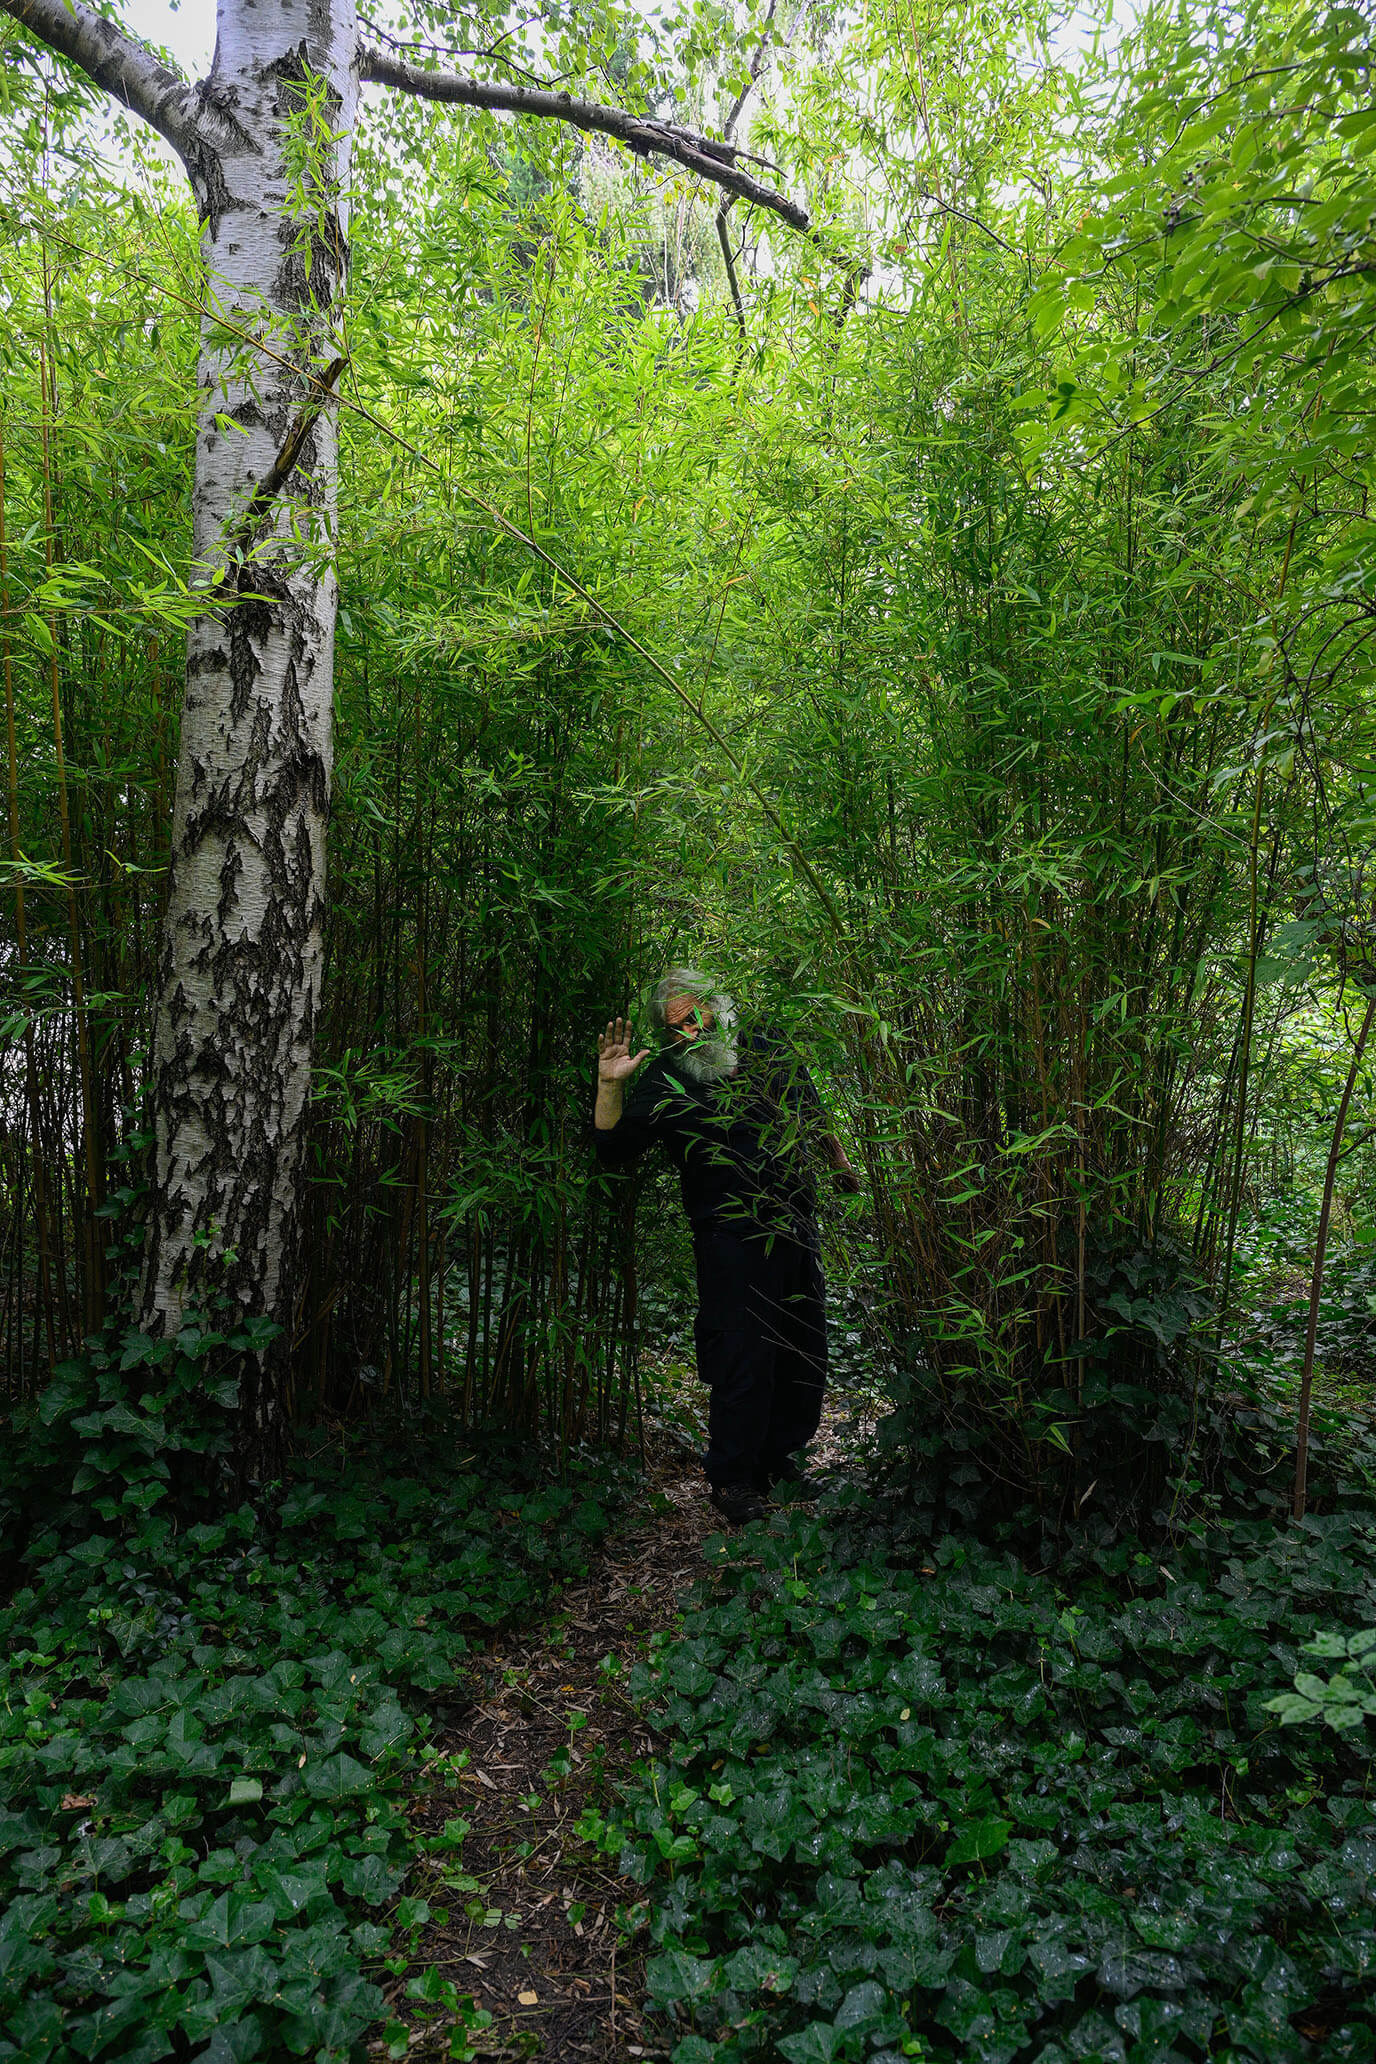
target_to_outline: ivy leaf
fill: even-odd
[[[303,1786],[311,1797],[324,1801],[333,1801],[372,1790],[375,1783],[374,1774],[349,1754],[341,1752],[317,1764],[308,1764],[303,1774]]]
[[[646,1967],[646,1981],[653,1998],[668,2003],[703,1997],[716,1988],[721,1975],[719,1964],[711,1959],[701,1958],[679,1950],[670,1950],[651,1959]]]
[[[718,2054],[717,2047],[696,2034],[688,2034],[676,2045],[672,2053],[672,2064],[712,2064]]]
[[[837,2013],[834,2027],[837,2032],[868,2027],[884,2018],[889,2003],[885,1987],[870,1979],[854,1987],[847,1993]]]
[[[950,1870],[956,1866],[984,1860],[996,1854],[1005,1847],[1012,1828],[1012,1822],[988,1815],[965,1826],[948,1849],[944,1862],[944,1868]]]
[[[832,2025],[822,2022],[813,2022],[804,2030],[780,2040],[777,2046],[781,2054],[792,2064],[830,2064],[836,2053],[837,2031]]]

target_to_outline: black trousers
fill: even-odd
[[[694,1330],[699,1374],[709,1386],[709,1444],[704,1467],[713,1487],[747,1485],[765,1490],[815,1434],[820,1418],[827,1364],[824,1280],[819,1255],[812,1245],[709,1225],[694,1227],[699,1306]]]

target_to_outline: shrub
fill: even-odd
[[[585,1565],[616,1484],[584,1470],[562,1486],[505,1484],[442,1442],[408,1449],[404,1477],[385,1453],[365,1463],[333,1453],[301,1471],[284,1496],[182,1526],[173,1500],[129,1495],[129,1485],[167,1486],[157,1427],[169,1423],[157,1395],[91,1402],[110,1369],[68,1369],[45,1417],[81,1429],[68,1459],[62,1547],[51,1528],[30,1546],[27,1580],[0,1618],[0,2055],[30,2064],[92,2056],[134,2064],[195,2052],[220,2064],[286,2054],[341,2059],[385,2005],[374,1975],[393,1938],[430,1918],[424,1899],[399,1897],[416,1849],[403,1806],[423,1772],[428,1709],[437,1698],[462,1699],[467,1647]],[[454,2056],[463,2056],[473,2006],[449,1986],[435,2004],[456,2021]]]
[[[927,1551],[899,1518],[877,1527],[859,1504],[814,1522],[794,1515],[731,1545],[691,1605],[679,1641],[664,1644],[639,1681],[674,1740],[666,1758],[643,1773],[615,1826],[594,1831],[652,1894],[650,1996],[678,2030],[675,2064],[779,2054],[793,2064],[909,2056],[982,2064],[1100,2058],[1130,2064],[1208,2056],[1257,2061],[1376,2057],[1371,1997],[1376,1835],[1368,1743],[1321,1729],[1280,1729],[1266,1707],[1317,1627],[1370,1625],[1376,1594],[1376,1533],[1351,1514],[1312,1518],[1296,1531],[1221,1524],[1166,1563],[1132,1542],[1037,1572],[994,1547],[949,1538]]]

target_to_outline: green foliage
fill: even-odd
[[[650,1994],[678,2031],[677,2063],[779,2054],[794,2064],[884,2056],[1005,2064],[1016,2055],[1116,2060],[1227,2055],[1241,2063],[1376,2055],[1370,1996],[1376,1844],[1366,1746],[1344,1734],[1280,1731],[1271,1715],[1276,1681],[1320,1625],[1328,1656],[1351,1652],[1336,1628],[1368,1625],[1376,1592],[1376,1533],[1366,1519],[1334,1515],[1287,1534],[1217,1517],[1162,1561],[1131,1541],[1097,1557],[1073,1552],[1051,1576],[970,1537],[926,1548],[908,1520],[855,1501],[812,1521],[789,1515],[729,1546],[637,1684],[672,1739],[666,1757],[644,1771],[617,1817],[585,1828],[650,1891]]]
[[[1322,1633],[1304,1647],[1304,1653],[1329,1662],[1338,1662],[1339,1668],[1326,1679],[1311,1671],[1296,1672],[1294,1692],[1277,1696],[1267,1704],[1286,1725],[1318,1719],[1337,1730],[1354,1728],[1376,1713],[1376,1631],[1368,1628],[1349,1634]]]
[[[1221,1519],[1165,1552],[1124,1537],[1171,1489],[1177,1533],[1215,1485],[1274,1509],[1335,1085],[1347,1071],[1349,993],[1370,978],[1372,303],[1369,23],[1355,8],[1146,6],[1125,38],[1070,58],[1041,6],[879,2],[861,11],[779,10],[752,135],[814,209],[818,241],[766,245],[736,209],[745,340],[725,293],[709,198],[560,129],[372,104],[359,145],[338,519],[337,778],[291,1400],[303,1420],[421,1401],[571,1446],[626,1429],[639,1323],[683,1324],[637,1281],[634,1194],[591,1182],[579,1126],[594,1027],[675,957],[702,961],[803,1039],[869,1179],[872,1210],[839,1229],[865,1350],[900,1402],[884,1437],[914,1525],[939,1511],[972,1527],[1034,1488],[1054,1576],[971,1540],[923,1564],[901,1520],[789,1521],[724,1563],[653,1680],[677,1745],[610,1834],[656,1895],[654,1994],[678,2018],[680,2064],[775,2047],[792,2064],[859,2056],[1369,2058],[1371,1820],[1364,1783],[1373,1546],[1347,1501],[1282,1539]],[[483,1467],[307,1468],[285,1495],[218,1517],[263,1340],[217,1314],[171,1343],[93,1332],[112,1169],[148,1147],[134,1114],[151,1022],[191,571],[186,503],[197,399],[194,210],[116,191],[75,127],[90,96],[45,73],[6,21],[0,89],[12,127],[0,245],[8,575],[0,631],[14,703],[15,844],[4,865],[5,1341],[25,1419],[0,1481],[20,1567],[0,1742],[11,2055],[341,2052],[378,2007],[370,1965],[423,1915],[399,1896],[420,1701],[454,1694],[466,1642],[578,1565],[601,1508],[566,1490],[486,1492]],[[724,108],[748,77],[766,11],[704,0],[657,25],[607,4],[509,23],[419,0],[391,20],[420,49],[457,40],[630,106]],[[1320,1326],[1321,1374],[1361,1384],[1371,1371],[1372,1070],[1357,1085]],[[462,1994],[422,1978],[414,2001],[476,2032]]]
[[[1040,453],[1058,435],[1099,456],[1129,437],[1191,438],[1203,476],[1234,505],[1232,548],[1265,555],[1247,581],[1248,606],[1199,678],[1199,713],[1216,701],[1251,707],[1257,722],[1250,757],[1288,785],[1317,751],[1333,758],[1339,782],[1317,802],[1311,853],[1294,855],[1299,912],[1352,973],[1369,964],[1360,858],[1371,824],[1369,510],[1374,390],[1365,338],[1372,320],[1372,119],[1368,87],[1370,20],[1348,6],[1282,7],[1262,3],[1236,9],[1146,7],[1121,52],[1105,107],[1081,100],[1079,113],[1111,168],[1033,295],[1038,330],[1057,347],[1062,373],[1046,422],[1030,425],[1026,450]]]
[[[1308,1321],[1312,1243],[1308,1212],[1292,1194],[1274,1197],[1239,1234],[1239,1292],[1230,1330],[1235,1352],[1252,1375],[1264,1375],[1279,1392],[1295,1389]],[[1317,1362],[1325,1392],[1363,1412],[1376,1365],[1376,1261],[1359,1220],[1351,1244],[1340,1250],[1326,1269],[1319,1306],[1316,1338]],[[1353,1202],[1361,1209],[1360,1191]]]
[[[467,1649],[586,1565],[616,1488],[584,1468],[561,1486],[502,1479],[499,1457],[454,1456],[452,1435],[364,1461],[327,1453],[296,1471],[285,1497],[186,1526],[136,1494],[109,1494],[106,1480],[161,1488],[158,1408],[114,1407],[86,1415],[84,1437],[105,1473],[82,1493],[111,1531],[69,1531],[62,1550],[40,1541],[0,1624],[6,1659],[0,1673],[0,2055],[31,2064],[93,2055],[148,2064],[190,2046],[221,2060],[298,2055],[341,2060],[383,2010],[379,1962],[430,1915],[424,1899],[398,1897],[418,1853],[404,1805],[426,1770],[426,1709],[461,1698]],[[452,1986],[419,1982],[418,2003],[454,2025],[453,2056],[484,2020]],[[75,1376],[60,1379],[64,1410]]]
[[[297,1409],[346,1415],[377,1394],[461,1399],[464,1413],[573,1441],[622,1428],[635,1393],[634,1195],[591,1183],[580,1130],[593,1028],[675,957],[714,961],[745,1000],[793,1016],[869,1177],[874,1216],[847,1224],[838,1263],[865,1289],[872,1349],[978,1440],[988,1469],[1054,1497],[1141,1458],[1143,1388],[1192,1401],[1206,1348],[1237,1333],[1239,1232],[1260,1206],[1290,1195],[1297,1248],[1312,1225],[1315,1150],[1346,1048],[1343,981],[1362,966],[1361,857],[1369,847],[1367,195],[1362,26],[1354,11],[1149,9],[1114,47],[1065,45],[1039,6],[882,5],[858,15],[776,12],[752,138],[814,207],[821,241],[759,240],[737,209],[746,349],[721,276],[709,196],[565,131],[406,103],[370,102],[359,140],[338,525],[340,594],[327,955],[305,1205]],[[195,391],[194,214],[118,199],[64,116],[57,129],[79,165],[58,220],[23,180],[0,250],[12,335],[7,485],[19,839],[30,941],[7,1021],[11,1108],[26,1104],[25,1036],[38,1086],[18,1150],[13,1359],[23,1391],[90,1328],[84,1214],[95,1212],[148,1044],[189,568],[185,513]],[[479,69],[541,68],[631,104],[722,111],[745,80],[765,10],[711,1],[657,25],[608,7],[507,27]],[[1133,1329],[1102,1279],[1145,1255],[1178,1273]],[[408,39],[490,43],[482,22],[421,4],[395,23]],[[1371,1165],[1368,1070],[1341,1179],[1340,1238]],[[74,861],[62,868],[49,660],[57,657]],[[72,907],[86,956],[87,1098],[71,963]],[[51,357],[44,442],[37,344]]]
[[[19,1408],[12,1421],[13,1438],[0,1467],[0,1536],[11,1554],[22,1544],[30,1555],[88,1538],[96,1521],[136,1535],[154,1507],[170,1496],[179,1515],[185,1518],[199,1498],[220,1498],[231,1475],[244,1367],[260,1358],[281,1330],[270,1321],[228,1317],[228,1331],[191,1318],[174,1338],[153,1339],[130,1327],[109,1330],[103,1342],[92,1339],[82,1359],[61,1363],[33,1405]]]

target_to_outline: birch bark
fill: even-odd
[[[347,196],[357,90],[354,0],[219,0],[215,60],[200,95],[221,136],[192,175],[201,192],[208,315],[203,323],[193,516],[195,553],[223,599],[191,626],[171,846],[171,872],[153,1067],[157,1175],[145,1271],[145,1323],[170,1330],[207,1287],[224,1288],[245,1308],[291,1322],[291,1237],[321,980],[327,823],[332,765],[331,700],[337,581],[333,561],[337,428],[315,384],[338,347],[337,327],[347,267]],[[255,495],[298,424],[313,414],[281,493],[255,520]],[[230,540],[238,565],[224,566]]]

